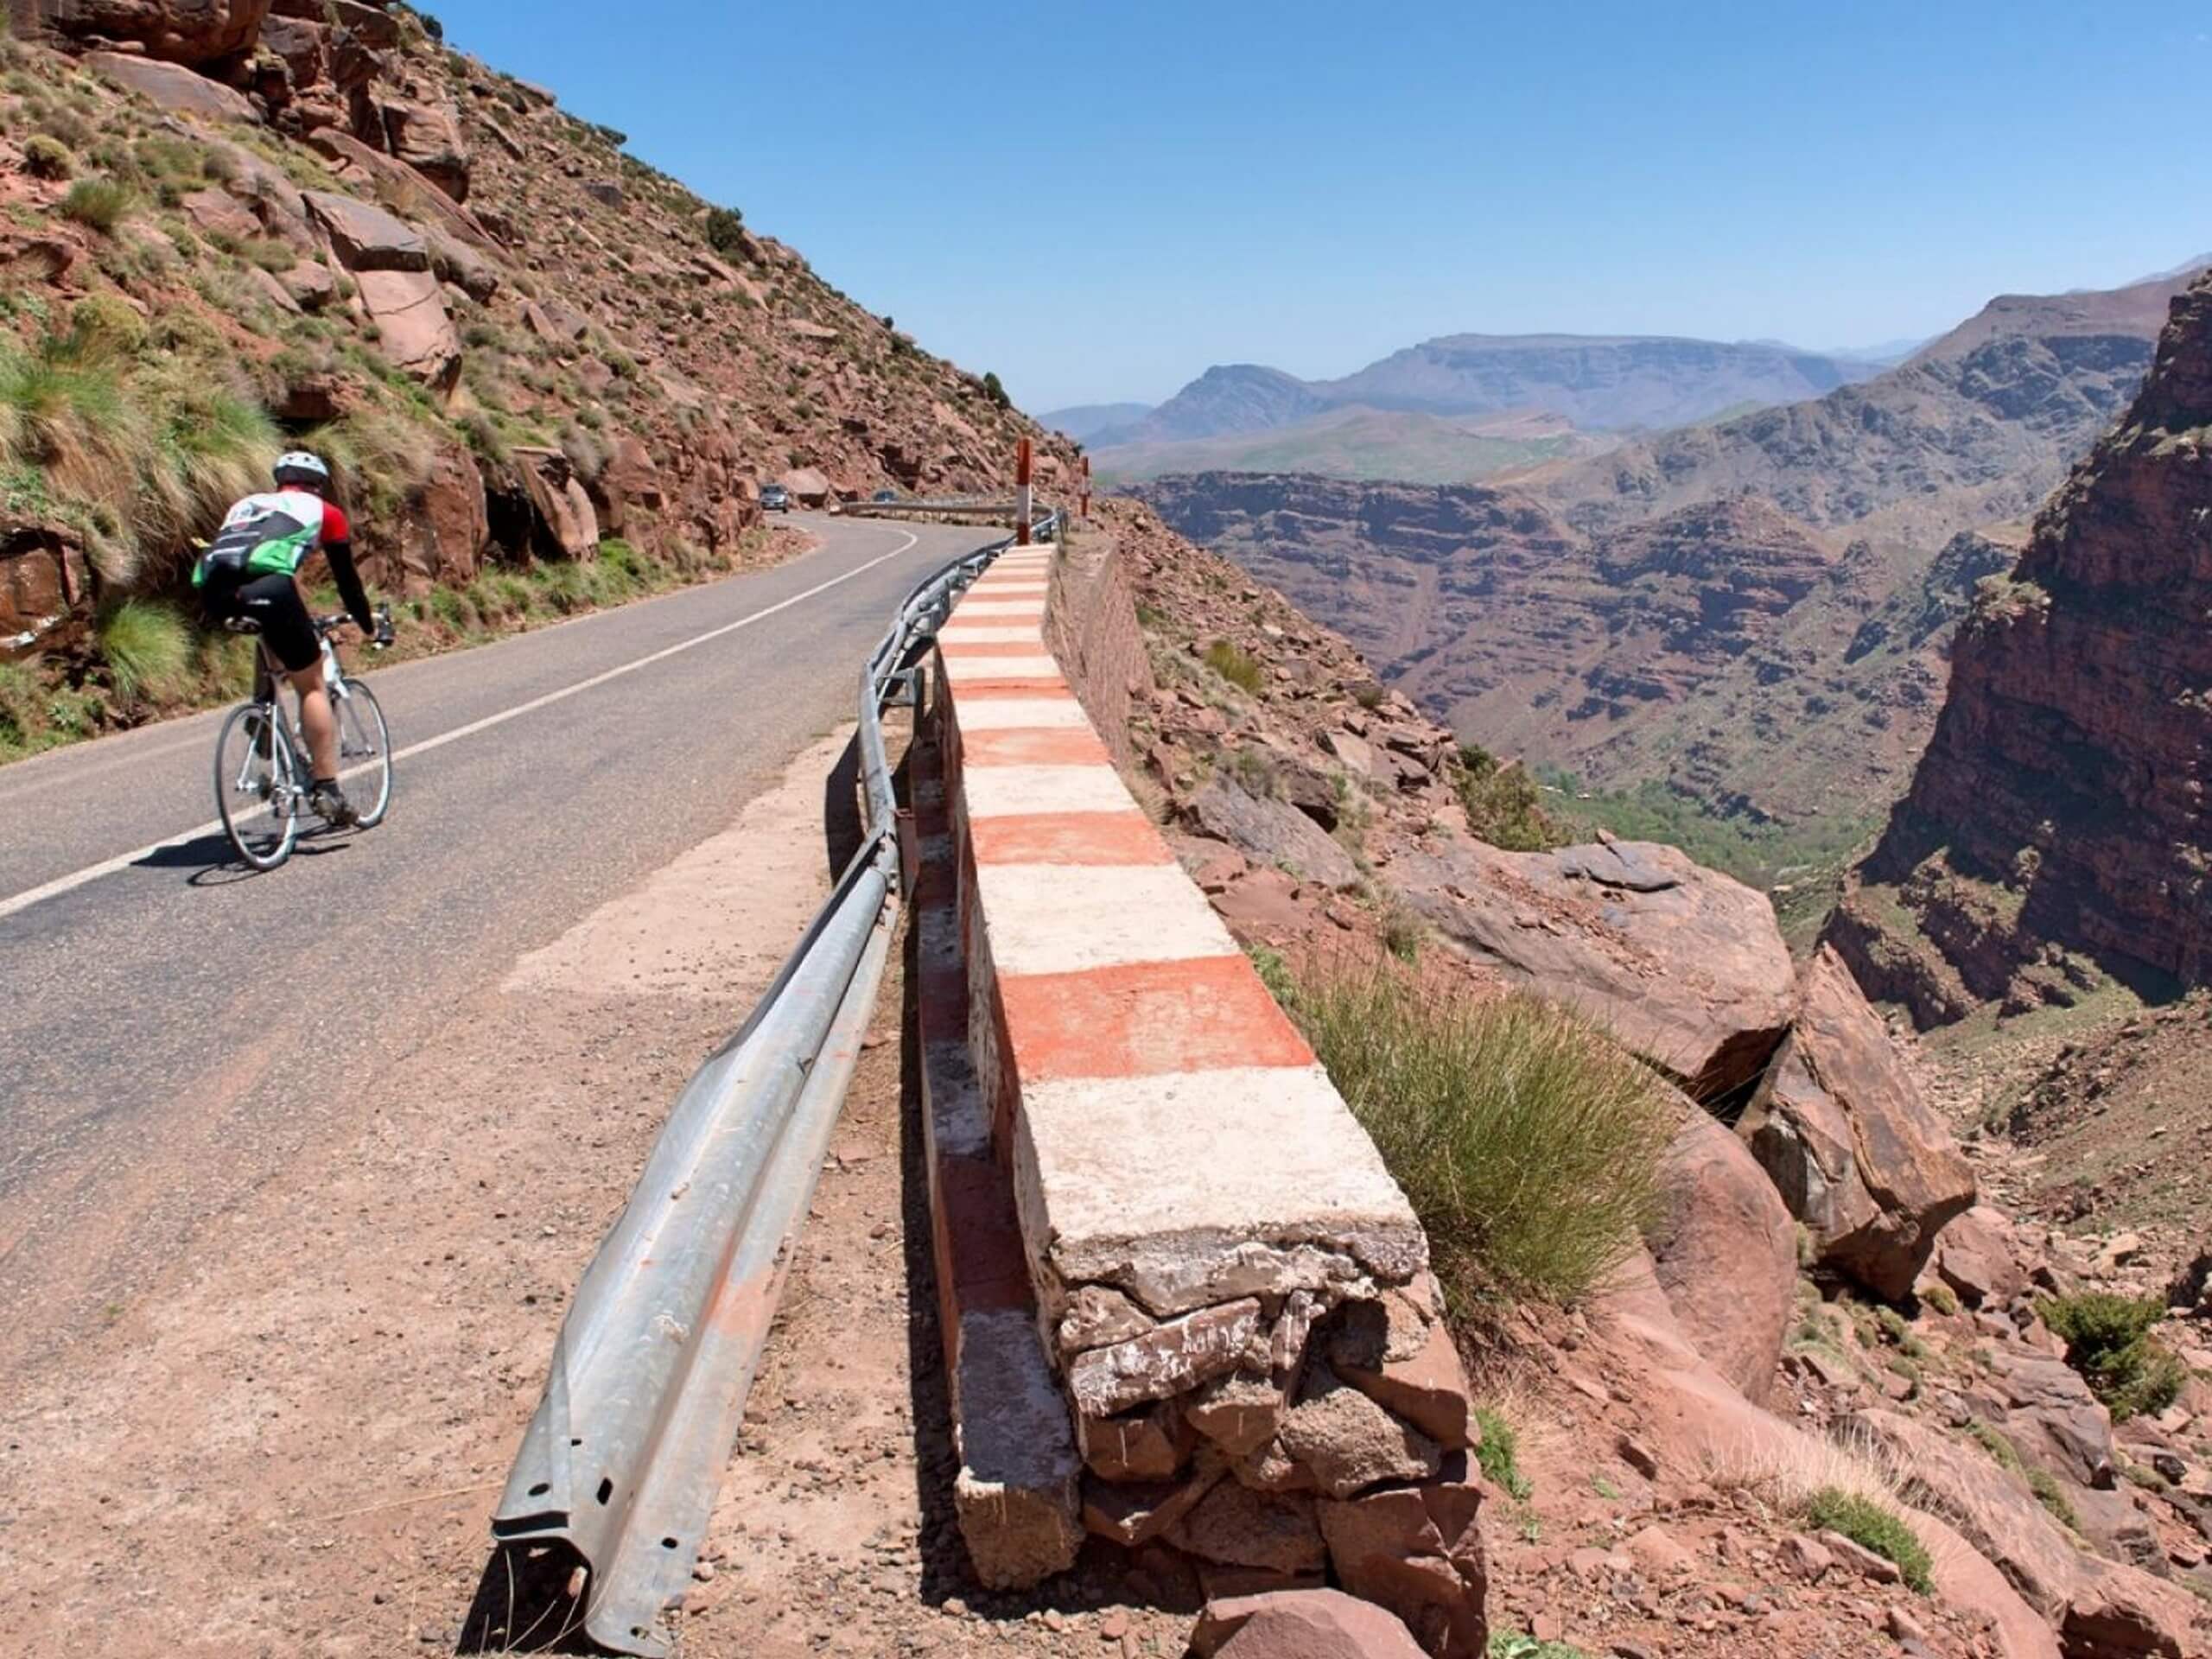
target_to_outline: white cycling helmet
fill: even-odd
[[[294,483],[305,483],[326,486],[332,481],[329,468],[319,456],[308,452],[288,452],[278,458],[272,470],[275,481],[280,486]]]

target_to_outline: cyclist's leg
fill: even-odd
[[[288,672],[288,677],[300,700],[302,724],[311,758],[313,781],[318,784],[335,781],[338,769],[338,731],[325,685],[322,665],[319,659],[307,669]]]
[[[336,725],[324,685],[320,642],[310,615],[292,577],[271,573],[257,577],[239,588],[238,606],[260,623],[264,646],[283,671],[299,696],[302,726],[310,753],[314,781],[330,782],[336,779],[338,752]]]

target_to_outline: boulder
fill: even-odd
[[[308,19],[271,16],[262,23],[261,44],[283,63],[296,93],[319,86],[330,78],[332,64],[331,31],[325,23]]]
[[[1255,797],[1227,776],[1216,776],[1192,801],[1185,815],[1198,831],[1235,846],[1256,863],[1278,866],[1299,880],[1318,882],[1341,892],[1359,887],[1363,877],[1350,855],[1307,815],[1285,801]]]
[[[411,167],[456,203],[467,200],[473,160],[455,111],[442,100],[425,97],[415,99],[387,99],[378,105],[388,149],[393,157]]]
[[[1884,1409],[1856,1413],[1852,1427],[1906,1475],[1908,1495],[1923,1507],[1935,1506],[1948,1516],[1977,1550],[1993,1563],[2033,1608],[2056,1624],[2081,1578],[2080,1554],[2027,1486],[1978,1446],[1948,1436],[1919,1421]]]
[[[401,516],[402,561],[410,580],[410,585],[463,587],[475,578],[489,539],[487,502],[480,472],[467,448],[456,443],[441,448],[424,483],[407,499]]]
[[[11,10],[19,21],[29,21],[71,38],[136,43],[144,50],[144,61],[159,60],[165,66],[207,64],[239,56],[253,47],[270,9],[270,0],[19,0]]]
[[[1389,1488],[1344,1501],[1325,1501],[1319,1506],[1321,1530],[1336,1579],[1351,1593],[1382,1605],[1402,1619],[1422,1650],[1438,1659],[1484,1659],[1489,1647],[1485,1610],[1487,1569],[1478,1522],[1481,1490],[1461,1478],[1419,1486]],[[1452,1459],[1463,1470],[1464,1458]]]
[[[600,531],[595,515],[588,493],[566,456],[560,450],[517,447],[512,454],[545,537],[567,559],[583,561],[595,558]],[[1106,1408],[1096,1414],[1121,1408],[1117,1406]]]
[[[0,522],[0,645],[16,636],[35,632],[89,595],[87,575],[82,543],[76,533],[60,525],[39,522]]]
[[[241,241],[260,235],[261,221],[245,202],[221,188],[210,188],[187,193],[181,197],[177,205],[197,229],[211,236]]]
[[[173,62],[97,50],[85,54],[84,64],[109,81],[141,94],[164,110],[213,120],[256,122],[259,117],[244,94]]]
[[[1991,1206],[1977,1204],[1944,1226],[1938,1236],[1932,1265],[1937,1275],[1968,1309],[2002,1306],[2023,1293],[2028,1285],[2017,1234],[2009,1217]]]
[[[363,0],[275,0],[267,9],[276,16],[329,22],[355,35],[365,45],[376,50],[387,50],[400,44],[402,36],[398,17]]]
[[[308,211],[325,229],[338,256],[346,269],[353,272],[380,271],[428,274],[432,268],[429,247],[421,233],[380,207],[350,197],[326,192],[308,191],[302,193]]]
[[[820,508],[827,504],[832,495],[832,486],[825,474],[815,467],[795,467],[783,474],[779,480],[795,503],[808,508]]]
[[[2099,1489],[2115,1484],[2117,1464],[2109,1412],[2090,1390],[2086,1382],[2060,1358],[2011,1344],[1998,1344],[1986,1350],[1985,1367],[1967,1396],[2004,1432],[2024,1459],[2067,1480]]]
[[[336,278],[327,267],[318,260],[304,260],[279,275],[278,280],[298,306],[305,311],[320,311],[337,298]]]
[[[2196,1317],[2212,1319],[2212,1240],[2208,1240],[2192,1259],[2179,1271],[2169,1288],[2166,1300],[2170,1306]]]
[[[361,303],[378,328],[377,348],[392,364],[414,378],[441,392],[449,391],[459,378],[463,346],[449,316],[437,278],[428,271],[373,269],[354,273]]]
[[[479,303],[488,303],[501,287],[502,275],[495,264],[474,248],[442,227],[432,225],[423,232],[433,269],[442,280],[458,287]]]
[[[603,528],[611,535],[629,535],[633,528],[632,508],[657,514],[664,505],[665,494],[658,464],[641,438],[626,432],[616,438],[596,487],[606,502],[602,514]]]
[[[1941,1229],[1975,1202],[1974,1173],[1946,1127],[1926,1103],[1885,1029],[1833,946],[1822,946],[1805,969],[1800,1012],[1779,1056],[1738,1125],[1738,1132],[1777,1185],[1793,1214],[1812,1231],[1818,1259],[1891,1301],[1905,1297],[1931,1256]]]
[[[1644,1233],[1656,1274],[1681,1329],[1700,1353],[1756,1405],[1767,1402],[1794,1311],[1797,1271],[1796,1229],[1774,1185],[1741,1141],[1703,1109],[1684,1099],[1681,1125],[1660,1172],[1660,1210]]]
[[[1195,1438],[1175,1408],[1166,1402],[1156,1402],[1105,1419],[1078,1415],[1076,1424],[1077,1448],[1087,1466],[1101,1478],[1113,1482],[1171,1481],[1176,1477]]]
[[[308,142],[326,158],[341,181],[355,192],[370,194],[391,211],[419,224],[438,224],[471,245],[489,250],[496,241],[486,224],[468,208],[457,202],[411,165],[365,143],[345,131],[329,129],[313,131]]]
[[[1277,1591],[1209,1601],[1191,1636],[1191,1649],[1200,1659],[1421,1659],[1421,1652],[1401,1621],[1385,1610],[1334,1589]]]
[[[2188,1593],[2134,1567],[2099,1562],[2084,1564],[2090,1569],[2068,1605],[2059,1630],[2066,1659],[2176,1659],[2204,1653],[2208,1649],[2193,1635],[2194,1604]]]
[[[1787,1031],[1796,1000],[1794,969],[1767,898],[1722,874],[1700,868],[1675,849],[1647,843],[1609,843],[1547,853],[1510,853],[1470,839],[1438,848],[1415,847],[1395,861],[1392,877],[1402,892],[1451,941],[1535,994],[1570,1007],[1610,1030],[1616,1039],[1677,1077],[1700,1101],[1728,1095],[1759,1077]]]

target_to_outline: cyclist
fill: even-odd
[[[232,505],[193,575],[211,621],[251,619],[299,696],[302,722],[313,768],[309,807],[334,827],[351,826],[358,817],[338,785],[338,732],[324,683],[319,635],[295,577],[302,564],[318,550],[325,554],[346,608],[365,634],[373,632],[376,625],[352,556],[350,524],[343,511],[327,498],[333,483],[327,465],[313,453],[292,452],[282,455],[272,468],[276,491],[247,496]]]

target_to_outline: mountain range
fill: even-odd
[[[1547,462],[1506,485],[1441,486],[1246,473],[1166,477],[1133,487],[1179,531],[1229,554],[1355,640],[1392,682],[1475,741],[1566,771],[1601,791],[1658,787],[1707,815],[1834,855],[1876,825],[1908,779],[1942,701],[1949,637],[1980,580],[2010,563],[2029,516],[2135,393],[2181,278],[2174,276],[2100,293],[2003,297],[1900,365],[1809,399],[1619,443],[1605,454]],[[1779,879],[1781,856],[1753,875]]]

